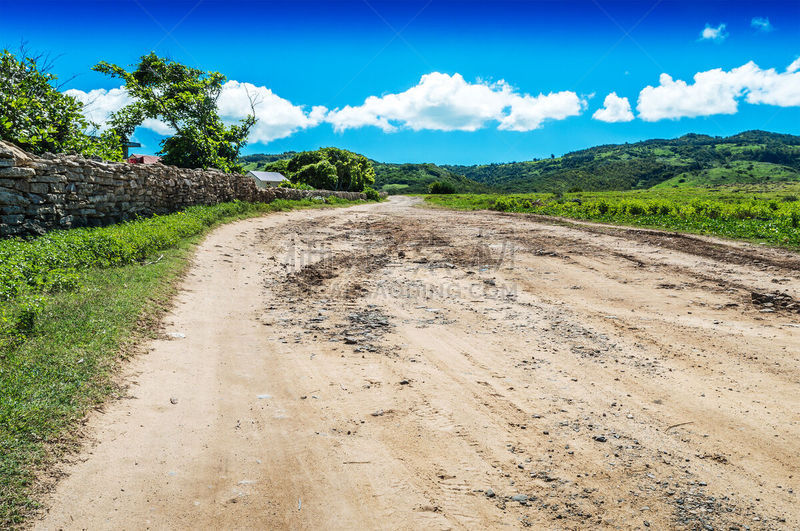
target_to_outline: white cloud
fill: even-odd
[[[133,101],[123,87],[111,89],[95,89],[87,92],[76,89],[68,89],[65,93],[76,98],[80,102],[84,104],[83,113],[86,118],[95,123],[103,130],[106,126],[111,114],[119,110]],[[170,135],[175,132],[171,127],[162,121],[149,118],[143,121],[141,127],[155,132],[162,135]]]
[[[728,35],[726,31],[726,24],[722,23],[715,28],[707,24],[705,28],[701,31],[700,38],[702,40],[710,40],[714,41],[719,42],[723,41]]]
[[[586,105],[586,100],[578,97],[573,91],[562,91],[557,93],[541,94],[534,97],[529,95],[515,96],[512,100],[509,114],[502,119],[498,129],[523,132],[538,129],[545,120],[562,120],[568,117],[580,115]]]
[[[763,32],[770,32],[774,29],[769,20],[769,18],[765,17],[754,17],[751,21],[751,27]]]
[[[637,107],[639,117],[646,121],[736,113],[740,99],[752,104],[767,104],[785,107],[800,105],[800,58],[791,64],[785,72],[780,73],[773,69],[762,69],[752,61],[726,72],[720,68],[694,74],[694,83],[689,84],[681,80],[675,80],[667,74],[661,74],[658,87],[647,86],[640,92]]]
[[[309,113],[305,112],[303,107],[294,105],[289,101],[278,96],[266,87],[230,80],[223,85],[218,102],[220,117],[229,124],[243,118],[251,112],[249,94],[254,98],[257,122],[251,131],[249,138],[251,142],[269,142],[276,139],[286,137],[301,129],[315,126],[322,122],[328,110],[321,106],[313,107]],[[83,114],[102,128],[106,126],[110,115],[133,101],[123,87],[111,89],[95,89],[88,92],[72,89],[64,92],[74,97],[84,104]],[[142,128],[151,130],[161,135],[174,135],[174,130],[164,122],[152,119],[147,119],[141,124]]]
[[[285,99],[280,97],[266,87],[230,80],[223,85],[218,102],[219,112],[222,119],[229,123],[241,119],[251,113],[250,98],[255,102],[255,114],[258,121],[250,132],[249,141],[267,143],[276,139],[287,137],[299,130],[316,126],[323,120],[327,113],[327,109],[322,106],[314,106],[308,114],[302,106],[298,106]]]
[[[627,97],[619,97],[615,91],[606,96],[603,106],[594,113],[592,117],[597,120],[611,123],[622,122],[628,122],[633,120],[634,116],[632,112],[630,103]]]
[[[458,73],[451,75],[438,72],[433,72],[422,76],[418,84],[404,92],[368,97],[361,105],[332,110],[325,119],[338,131],[366,126],[375,126],[388,133],[405,127],[414,130],[473,131],[483,128],[490,122],[499,122],[498,129],[518,131],[527,131],[538,128],[546,119],[562,119],[580,114],[585,102],[572,92],[561,92],[535,96],[517,93],[509,84],[502,80],[495,83],[468,82]]]
[[[125,90],[122,87],[108,90],[104,89],[96,89],[86,92],[76,89],[70,89],[65,91],[66,94],[75,98],[84,105],[83,114],[89,120],[96,123],[102,127],[106,125],[111,113],[115,112],[131,102],[132,100]]]

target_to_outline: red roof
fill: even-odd
[[[127,159],[129,163],[134,164],[152,164],[160,162],[160,157],[156,156],[148,155],[138,155],[134,154]]]

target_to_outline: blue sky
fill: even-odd
[[[246,153],[312,149],[333,144],[380,160],[395,162],[477,163],[525,160],[601,144],[678,136],[690,132],[725,135],[756,128],[800,135],[800,27],[800,2],[554,1],[529,2],[427,1],[252,2],[207,0],[181,2],[0,0],[0,46],[15,49],[23,38],[31,49],[59,55],[54,71],[63,79],[75,76],[64,88],[85,99],[96,122],[124,101],[118,82],[88,70],[101,59],[126,66],[150,50],[204,70],[218,70],[232,80],[223,95],[224,114],[231,119],[244,112],[242,83],[250,83],[262,97],[258,112],[263,118]],[[156,152],[163,125],[151,124],[135,133],[145,152]]]

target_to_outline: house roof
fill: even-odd
[[[132,163],[151,164],[160,162],[160,157],[157,156],[133,154],[128,158],[128,162]]]
[[[263,182],[281,182],[286,180],[285,176],[278,172],[249,171],[247,174]]]

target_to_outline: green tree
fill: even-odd
[[[336,167],[328,161],[323,159],[317,162],[308,164],[301,167],[294,176],[292,182],[306,184],[314,188],[333,190],[337,189],[338,178]]]
[[[456,193],[455,186],[451,183],[447,181],[436,181],[431,183],[429,187],[429,194],[451,194]]]
[[[312,151],[303,152],[294,156],[285,167],[291,182],[302,182],[318,188],[359,192],[375,182],[375,172],[371,161],[362,155],[337,148],[330,147]]]
[[[102,61],[92,69],[124,81],[125,89],[134,101],[111,116],[110,122],[113,129],[119,136],[128,137],[146,118],[160,120],[176,131],[174,135],[162,141],[160,154],[164,163],[187,168],[208,168],[212,167],[231,172],[242,172],[241,166],[238,161],[239,153],[245,144],[250,130],[255,123],[254,103],[251,99],[251,113],[237,124],[226,126],[219,117],[217,102],[226,78],[219,72],[205,72],[150,53],[141,57],[139,64],[129,71],[119,66]]]
[[[47,153],[75,152],[88,156],[98,156],[111,160],[121,160],[122,152],[120,140],[112,131],[93,136],[87,133],[97,130],[97,125],[86,120],[82,113],[83,105],[75,98],[60,92],[54,84],[58,77],[49,72],[48,62],[40,57],[28,56],[23,48],[19,57],[5,49],[0,54],[0,139],[13,143],[23,149],[36,154]]]

